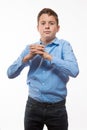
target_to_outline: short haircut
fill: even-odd
[[[59,22],[59,21],[57,13],[53,10],[49,8],[43,8],[39,13],[37,17],[37,22],[39,22],[40,16],[43,14],[48,14],[50,17],[51,15],[54,16],[58,26]]]

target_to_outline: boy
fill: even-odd
[[[59,22],[58,15],[52,9],[48,8],[43,8],[39,13],[37,19],[37,24],[38,22],[37,28],[40,34],[40,39],[37,43],[29,45],[26,46],[26,47],[16,61],[14,61],[12,65],[8,68],[7,73],[8,77],[10,78],[14,78],[18,76],[25,66],[29,66],[29,71],[27,77],[27,83],[29,87],[29,92],[28,99],[26,105],[24,123],[24,129],[27,130],[42,130],[44,126],[45,123],[48,129],[49,130],[68,130],[68,120],[66,108],[65,104],[66,102],[67,90],[66,85],[69,80],[69,76],[74,77],[78,75],[79,71],[78,64],[74,54],[71,46],[70,43],[62,39],[58,39],[55,34],[59,31],[60,25],[59,27]]]

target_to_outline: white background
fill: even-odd
[[[87,51],[86,47],[87,41],[87,1],[85,0],[3,0],[1,1],[0,2],[0,76],[0,111],[0,130],[24,130],[23,126],[25,106],[28,94],[28,88],[26,84],[26,77],[28,69],[28,68],[24,69],[19,77],[18,77],[14,79],[8,79],[6,73],[7,69],[12,62],[17,58],[26,45],[34,42],[38,40],[39,38],[39,34],[36,27],[37,25],[37,15],[40,10],[45,7],[47,7],[51,8],[57,12],[59,16],[60,24],[60,32],[56,34],[60,38],[62,38],[69,41],[71,44],[78,61],[80,72],[80,73],[77,78],[70,78],[70,82],[67,85],[68,92],[67,101],[67,107],[69,122],[69,130],[87,130],[87,78],[86,73],[87,75]],[[46,127],[43,128],[46,130]]]

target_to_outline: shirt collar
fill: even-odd
[[[52,42],[47,45],[51,45],[54,44],[58,46],[59,44],[59,42],[57,41],[59,41],[57,37],[55,37]],[[38,43],[41,44],[42,44],[41,40],[40,39]]]

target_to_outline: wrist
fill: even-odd
[[[44,58],[50,61],[52,60],[52,56],[48,54],[46,54]]]
[[[34,55],[30,54],[29,54],[25,56],[22,61],[25,62],[26,62],[34,57]]]

